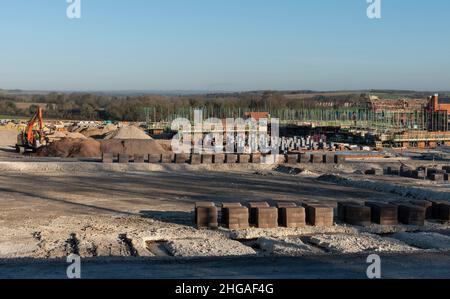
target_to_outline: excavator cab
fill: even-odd
[[[45,140],[45,135],[43,129],[43,108],[38,107],[36,112],[31,119],[27,125],[26,129],[20,132],[17,138],[16,151],[19,153],[24,153],[28,151],[34,152],[44,144]],[[34,128],[36,123],[38,123],[38,128],[36,129]]]

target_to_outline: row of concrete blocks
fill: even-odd
[[[117,160],[114,158],[118,156],[117,161],[122,164],[127,164],[131,162],[138,163],[173,163],[182,164],[189,163],[194,165],[203,164],[232,164],[263,163],[265,161],[265,156],[260,154],[202,154],[204,155],[196,154],[152,154],[146,155],[136,154],[134,155],[124,154],[102,153],[102,163],[112,163]],[[329,164],[334,163],[339,164],[345,162],[344,157],[339,155],[321,154],[289,154],[285,155],[278,155],[274,161],[271,161],[276,164],[281,163],[291,164],[304,163],[325,163]]]
[[[303,227],[307,224],[314,226],[324,227],[333,225],[334,217],[334,212],[333,207],[317,204],[311,204],[305,203],[300,206],[293,202],[277,203],[276,207],[272,207],[266,202],[252,202],[248,203],[244,206],[240,203],[223,203],[221,206],[221,217],[219,221],[219,209],[211,202],[200,202],[195,204],[195,222],[198,229],[217,229],[221,225],[232,230],[248,229],[249,227],[266,228],[272,228],[283,227],[294,228]]]
[[[421,167],[415,169],[411,169],[402,167],[401,168],[389,167],[384,170],[384,173],[388,175],[392,175],[405,177],[417,179],[428,179],[433,181],[440,182],[449,181],[450,170],[450,166],[443,166],[441,170],[440,169],[430,168],[426,169]]]
[[[426,220],[435,220],[450,221],[450,203],[441,201],[413,200],[408,202],[394,202],[390,203],[378,202],[367,202],[363,205],[359,203],[348,202],[338,203],[338,219],[342,222],[358,226],[368,226],[372,223],[376,223],[382,225],[396,225],[400,222],[401,224],[423,226]]]

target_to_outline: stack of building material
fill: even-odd
[[[128,164],[130,160],[130,156],[127,154],[119,154],[118,157],[119,163],[122,164]]]
[[[306,215],[305,208],[299,207],[294,203],[288,203],[277,203],[278,211],[278,221],[279,225],[284,227],[291,228],[303,227],[306,223]]]
[[[214,156],[210,154],[202,154],[202,164],[213,164]]]
[[[321,154],[311,154],[311,163],[313,163],[318,164],[323,163],[323,155]]]
[[[256,225],[256,218],[257,208],[259,208],[266,207],[266,208],[270,207],[268,203],[266,202],[248,202],[247,205],[250,211],[249,217],[249,221],[250,225]]]
[[[365,205],[371,208],[371,221],[378,224],[383,225],[398,225],[398,207],[394,205],[389,204],[380,202],[366,202]]]
[[[286,155],[286,163],[289,164],[297,164],[299,160],[299,155],[297,154],[288,154],[290,155]]]
[[[433,219],[433,203],[429,201],[425,200],[411,200],[410,203],[414,205],[422,207],[426,209],[426,214],[425,219]]]
[[[278,209],[274,207],[256,207],[255,210],[255,217],[256,227],[261,228],[277,228],[278,226]]]
[[[225,161],[225,154],[215,154],[214,156],[213,163],[216,164],[223,164]]]
[[[324,227],[331,226],[333,225],[334,215],[333,208],[328,206],[317,204],[308,204],[306,208],[306,217],[307,223],[313,226]]]
[[[168,153],[164,154],[162,154],[161,157],[161,163],[167,164],[169,163],[173,163],[174,159],[174,154]]]
[[[192,154],[190,160],[190,164],[193,165],[197,165],[201,164],[202,160],[202,156],[198,154]]]
[[[345,205],[345,222],[352,225],[361,226],[370,226],[371,222],[371,208],[366,206],[352,204],[349,204]]]
[[[175,163],[178,164],[183,164],[187,163],[187,162],[189,159],[189,155],[187,154],[176,154],[175,157]]]
[[[228,221],[229,217],[227,213],[229,208],[242,207],[241,203],[222,203],[221,210],[221,219],[220,223],[224,225],[226,225],[227,221]]]
[[[445,221],[450,221],[450,203],[446,202],[448,203],[441,203],[439,206],[439,219]]]
[[[337,205],[337,219],[341,222],[345,222],[345,216],[346,206],[349,205],[362,205],[358,202],[338,202]]]
[[[251,157],[249,154],[240,154],[239,157],[239,163],[242,164],[246,164],[250,163]]]
[[[161,161],[161,159],[162,155],[160,154],[149,154],[148,159],[149,163],[156,164],[156,163],[160,163]]]
[[[242,206],[238,203],[228,203],[222,205],[222,221],[223,225],[229,229],[236,230],[241,229],[245,229],[249,228],[249,212],[247,208]]]
[[[238,155],[236,154],[226,154],[226,163],[229,164],[234,164],[238,162]]]
[[[327,164],[333,164],[334,162],[334,155],[329,154],[325,154],[323,157],[323,162]]]
[[[199,202],[195,204],[195,218],[196,224],[198,229],[206,229],[208,228],[213,229],[217,229],[218,227],[218,214],[217,207],[215,207],[214,203],[210,202]]]
[[[102,162],[105,163],[113,163],[114,157],[112,153],[102,153]]]
[[[400,169],[397,167],[388,167],[386,170],[386,174],[389,175],[400,175]]]
[[[433,168],[429,168],[428,170],[427,168],[427,176],[430,180],[438,182],[443,182],[447,176],[447,178],[448,178],[447,174],[445,170],[441,170]]]
[[[251,162],[255,164],[260,164],[261,162],[261,154],[259,153],[253,153],[255,154],[251,154]]]
[[[145,163],[145,156],[141,154],[135,154],[133,160],[134,163]]]
[[[345,156],[341,155],[335,155],[335,163],[337,164],[341,164],[345,162]]]
[[[426,209],[423,207],[418,206],[414,205],[402,204],[398,206],[398,218],[399,222],[400,222],[407,225],[414,225],[423,226],[425,223]]]

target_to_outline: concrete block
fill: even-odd
[[[306,215],[305,208],[301,207],[290,207],[286,206],[278,209],[279,213],[279,219],[278,221],[280,226],[281,226],[289,228],[295,228],[302,227],[306,225]]]
[[[226,163],[229,164],[236,164],[238,161],[238,155],[236,154],[226,154]]]
[[[249,227],[249,212],[248,208],[235,206],[236,207],[226,207],[222,209],[222,217],[224,225],[229,229],[233,230],[244,229],[248,229]]]
[[[175,162],[174,161],[174,154],[170,154],[170,153],[168,154],[162,154],[161,159],[161,163],[167,164]]]
[[[365,205],[371,208],[371,221],[380,225],[398,225],[398,207],[394,205],[385,203],[375,202],[366,202]]]
[[[140,154],[135,154],[134,157],[133,162],[136,163],[145,163],[145,156]]]
[[[239,163],[242,164],[246,164],[250,163],[251,159],[251,155],[247,154],[240,154],[239,157]]]
[[[366,226],[370,226],[371,222],[371,208],[366,206],[356,205],[352,205],[350,204],[345,206],[345,222],[352,225],[361,226],[365,227]]]
[[[128,164],[130,160],[130,156],[127,154],[119,154],[119,163],[122,164]]]
[[[201,158],[202,160],[202,164],[213,164],[214,156],[210,154],[202,154]]]
[[[306,210],[306,222],[310,225],[314,226],[323,227],[333,226],[334,214],[333,208],[328,206],[322,205],[316,205],[310,204],[312,205],[307,205]]]
[[[266,202],[248,202],[247,205],[249,209],[249,221],[250,225],[256,225],[256,213],[257,213],[256,209],[262,207],[270,207],[268,203]]]
[[[115,156],[111,153],[102,153],[102,163],[113,163],[114,157]]]
[[[223,164],[225,161],[225,154],[215,154],[214,156],[213,163],[216,164]]]
[[[407,225],[414,225],[423,226],[425,223],[426,209],[422,207],[418,206],[411,205],[405,204],[403,204],[398,206],[398,218],[399,222],[400,222]]]
[[[274,207],[257,207],[256,210],[256,226],[259,228],[277,228],[278,226],[278,209]]]
[[[297,154],[288,154],[290,155],[286,155],[286,163],[289,164],[295,164],[299,163],[299,155]]]
[[[202,156],[198,154],[193,154],[191,155],[190,164],[193,165],[197,165],[201,164],[202,160]]]
[[[149,154],[148,159],[149,163],[153,164],[160,163],[161,163],[161,161],[162,155],[160,154]]]
[[[183,164],[188,163],[190,155],[186,154],[176,154],[175,157],[175,163],[178,164]]]

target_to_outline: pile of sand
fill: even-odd
[[[96,138],[100,138],[102,139],[109,134],[117,131],[117,126],[112,124],[110,124],[103,127],[89,127],[81,130],[80,133],[85,136],[88,137]]]
[[[43,157],[50,157],[73,158],[95,158],[101,156],[101,149],[100,142],[89,138],[81,139],[65,138],[58,141],[56,141],[47,146],[41,148],[37,151],[37,155]]]
[[[115,131],[113,131],[107,134],[104,139],[108,140],[113,139],[117,139],[126,140],[130,139],[139,140],[151,140],[153,139],[144,132],[144,131],[137,127],[133,126],[124,126]]]
[[[60,139],[64,138],[81,139],[87,139],[87,137],[82,134],[78,133],[68,132],[62,132],[58,131],[50,135],[47,135],[47,137],[51,138]]]
[[[166,150],[156,141],[152,139],[148,140],[144,140],[120,139],[111,139],[107,140],[101,140],[101,152],[107,152],[116,154],[120,154],[120,153],[133,155],[134,154],[139,154],[143,155],[150,154],[159,154],[166,153]]]

